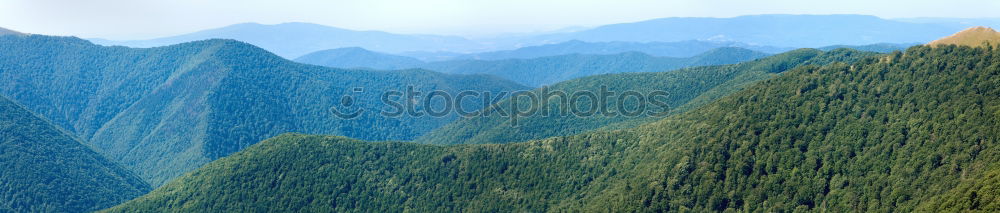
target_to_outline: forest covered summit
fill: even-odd
[[[961,31],[950,36],[946,37],[931,42],[927,45],[935,46],[944,45],[954,45],[977,46],[982,46],[990,44],[995,46],[1000,43],[1000,33],[991,28],[980,26],[978,27],[974,27]]]

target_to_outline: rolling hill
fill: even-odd
[[[285,58],[292,59],[316,51],[346,47],[361,47],[372,50],[383,52],[428,51],[470,51],[482,49],[482,44],[456,36],[412,35],[396,34],[378,31],[357,31],[326,26],[317,24],[292,22],[273,25],[268,25],[253,23],[238,24],[186,34],[149,40],[117,41],[98,39],[91,39],[92,42],[103,45],[122,45],[132,47],[155,47],[209,39],[233,39],[249,43],[258,46]]]
[[[424,70],[378,71],[336,69],[291,62],[252,45],[232,40],[207,40],[163,47],[144,49],[98,46],[81,39],[32,35],[28,36],[0,36],[0,92],[75,134],[103,154],[121,163],[155,186],[208,162],[240,150],[261,140],[287,132],[340,135],[367,140],[409,140],[458,118],[455,113],[438,116],[415,115],[381,116],[380,111],[394,111],[381,98],[390,91],[404,92],[411,87],[416,91],[440,90],[452,94],[467,90],[497,93],[527,88],[515,83],[488,76],[443,74]],[[414,110],[422,110],[424,106],[439,107],[441,102],[416,99],[404,102],[403,97],[389,97],[399,103],[426,103],[412,104]],[[337,113],[347,114],[359,111],[356,117],[338,117]],[[480,103],[480,98],[470,97],[467,104]]]
[[[296,62],[330,67],[347,68],[366,68],[386,70],[404,69],[418,67],[424,64],[423,61],[413,58],[370,51],[357,47],[351,47],[347,48],[341,48],[314,52],[295,59]]]
[[[658,99],[667,106],[667,114],[674,114],[683,112],[711,102],[759,81],[771,78],[794,67],[808,65],[822,65],[837,62],[852,62],[875,54],[844,49],[825,52],[813,49],[801,49],[738,64],[689,68],[666,72],[608,74],[576,79],[559,83],[546,88],[531,91],[537,96],[562,92],[566,94],[575,94],[585,91],[600,91],[603,86],[607,91],[621,94],[630,91],[649,95],[655,91],[664,92],[669,95]],[[664,114],[654,116],[647,113],[636,115],[627,115],[629,110],[634,111],[641,109],[651,112],[662,110],[650,102],[639,108],[634,99],[628,102],[619,100],[620,96],[609,97],[603,104],[610,114],[599,113],[592,116],[579,116],[569,113],[574,109],[584,109],[591,105],[589,98],[570,105],[561,101],[568,98],[552,95],[551,101],[545,104],[523,100],[505,99],[492,107],[501,111],[512,112],[515,105],[520,109],[526,109],[529,105],[538,110],[551,110],[550,114],[536,113],[529,116],[502,116],[494,115],[463,118],[418,138],[416,142],[435,144],[477,144],[518,142],[549,137],[574,135],[597,129],[617,129],[631,127],[663,118]]]
[[[150,186],[132,173],[94,151],[66,132],[52,125],[51,123],[4,97],[0,96],[0,169],[0,208],[0,212],[88,212],[108,208],[144,194],[151,190]]]
[[[337,137],[285,135],[262,142],[237,154],[215,161],[146,195],[111,209],[110,212],[147,211],[586,211],[645,212],[676,211],[788,212],[815,211],[905,212],[938,209],[974,210],[997,205],[991,200],[972,199],[987,203],[963,206],[947,201],[942,208],[927,207],[943,194],[971,192],[973,184],[990,182],[1000,159],[1000,107],[1000,85],[995,81],[1000,70],[994,69],[1000,50],[954,46],[935,48],[917,46],[904,52],[863,59],[853,64],[835,63],[824,66],[802,66],[693,110],[632,129],[599,132],[520,143],[504,144],[441,146],[390,142],[370,143]]]
[[[993,45],[1000,44],[1000,34],[991,28],[985,27],[973,27],[959,32],[947,37],[930,42],[928,45],[932,46],[947,45],[983,46],[992,44]]]
[[[512,59],[491,61],[477,60],[458,60],[428,63],[420,67],[426,69],[455,74],[487,74],[509,79],[527,86],[536,86],[551,85],[559,82],[576,78],[603,74],[633,72],[658,72],[687,67],[711,65],[729,64],[756,59],[767,56],[767,54],[740,48],[719,48],[688,58],[653,57],[647,54],[636,52],[631,52],[609,55],[590,55],[578,54],[554,56],[528,59]]]

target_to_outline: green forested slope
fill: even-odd
[[[413,211],[570,211],[577,210],[600,211],[753,211],[776,212],[801,211],[906,211],[953,208],[949,204],[965,202],[959,197],[940,208],[926,203],[950,192],[963,197],[969,184],[989,183],[1000,158],[1000,50],[949,46],[934,48],[916,46],[903,53],[867,58],[853,64],[836,63],[828,65],[800,67],[699,108],[632,129],[598,132],[513,144],[439,146],[404,143],[366,143],[335,137],[284,135],[259,144],[233,156],[216,161],[145,196],[117,207],[113,211],[143,210],[204,211],[293,211],[298,210]],[[980,208],[994,206],[990,195],[978,200]]]
[[[76,38],[40,36],[0,36],[0,93],[8,96],[70,130],[103,153],[133,170],[150,183],[157,185],[210,161],[242,149],[261,140],[287,132],[342,135],[367,140],[409,140],[455,119],[457,115],[385,117],[378,114],[386,107],[380,96],[387,91],[404,91],[411,86],[418,91],[440,90],[453,94],[467,90],[496,92],[525,89],[513,82],[485,76],[450,75],[420,70],[390,71],[346,70],[294,63],[251,45],[231,40],[209,40],[148,49],[97,46]],[[358,118],[346,119],[333,115],[333,108],[347,113],[364,109]],[[482,102],[472,96],[470,103]]]
[[[490,61],[486,60],[458,60],[428,63],[420,67],[446,73],[465,74],[489,74],[512,80],[521,84],[529,86],[536,86],[551,85],[559,82],[576,78],[602,74],[632,72],[659,72],[686,67],[729,64],[751,60],[767,56],[767,54],[740,48],[727,47],[714,49],[696,56],[685,58],[657,57],[637,52],[630,52],[608,55],[597,55],[577,54],[552,56],[528,59],[511,59]]]
[[[538,95],[559,91],[571,94],[583,91],[590,91],[596,93],[603,87],[617,94],[622,94],[626,91],[634,91],[644,94],[650,94],[654,91],[664,91],[668,96],[656,98],[667,104],[671,114],[683,112],[708,103],[759,81],[773,77],[782,72],[801,65],[824,64],[835,62],[852,62],[874,54],[845,49],[841,49],[825,52],[813,49],[801,49],[739,64],[699,67],[666,72],[609,74],[571,80],[548,87],[545,92],[538,88],[532,92]],[[573,111],[570,107],[586,110],[591,104],[590,100],[581,98],[579,103],[563,106],[561,101],[567,97],[552,96],[546,106],[539,102],[529,103],[528,99],[522,99],[516,104],[513,99],[506,99],[493,106],[502,111],[511,112],[515,104],[521,109],[527,109],[529,104],[539,110],[550,109],[550,114],[537,113],[529,116],[512,117],[495,114],[463,118],[433,131],[417,139],[418,142],[436,144],[472,144],[517,142],[556,136],[572,135],[600,128],[615,129],[626,128],[657,120],[664,117],[645,114],[637,116],[627,116],[620,112],[618,96],[611,97],[603,104],[612,114],[599,113],[593,116],[579,116],[568,113]],[[661,111],[660,107],[648,102],[646,108],[650,112]],[[635,98],[631,98],[622,103],[629,105],[635,105]],[[637,106],[626,106],[625,110],[637,110]]]
[[[98,154],[72,136],[63,131],[19,105],[0,95],[0,212],[87,212],[110,207],[139,196],[151,190],[150,186],[127,170]]]

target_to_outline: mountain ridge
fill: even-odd
[[[465,51],[480,48],[478,44],[461,37],[453,36],[395,34],[382,31],[358,31],[316,24],[300,22],[291,22],[271,25],[253,23],[244,23],[203,30],[191,33],[146,40],[116,41],[97,39],[92,39],[95,43],[103,45],[120,45],[134,47],[153,47],[215,38],[240,40],[266,49],[280,56],[291,59],[313,52],[328,49],[355,46],[359,46],[378,51],[395,52],[444,49]]]

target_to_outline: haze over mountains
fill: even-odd
[[[638,22],[607,25],[581,31],[548,34],[518,38],[471,40],[455,36],[409,35],[372,31],[355,31],[307,23],[289,23],[273,25],[264,25],[252,23],[240,24],[181,35],[150,40],[128,41],[113,41],[93,39],[95,43],[106,45],[123,45],[135,47],[159,46],[213,38],[235,39],[256,45],[289,59],[295,58],[316,51],[346,47],[359,47],[380,52],[397,53],[417,51],[424,52],[433,52],[437,51],[467,53],[515,49],[521,47],[558,43],[575,40],[590,42],[674,42],[696,40],[739,42],[751,45],[771,46],[787,48],[818,47],[833,45],[864,45],[878,43],[925,43],[974,25],[969,21],[955,22],[941,20],[930,23],[890,20],[864,15],[754,15],[729,18],[664,18]]]
[[[228,39],[233,39],[249,43],[265,49],[273,53],[289,59],[298,57],[315,51],[345,47],[362,47],[373,50],[388,52],[421,51],[458,51],[463,52],[480,50],[484,49],[480,43],[454,36],[420,35],[410,35],[396,34],[378,31],[357,31],[307,23],[287,23],[271,25],[266,25],[254,23],[244,23],[181,35],[148,40],[124,41],[114,41],[99,39],[92,39],[94,43],[105,45],[121,45],[133,47],[154,47],[215,38]]]
[[[572,54],[523,59],[487,60],[454,60],[424,63],[411,58],[372,52],[357,48],[348,48],[317,52],[295,60],[299,62],[332,67],[366,67],[378,69],[420,68],[454,74],[487,74],[500,77],[533,87],[541,86],[581,77],[603,74],[629,72],[656,72],[667,71],[685,67],[738,63],[763,57],[769,54],[738,48],[717,48],[692,57],[683,58],[657,57],[638,52],[628,52],[606,55]]]

